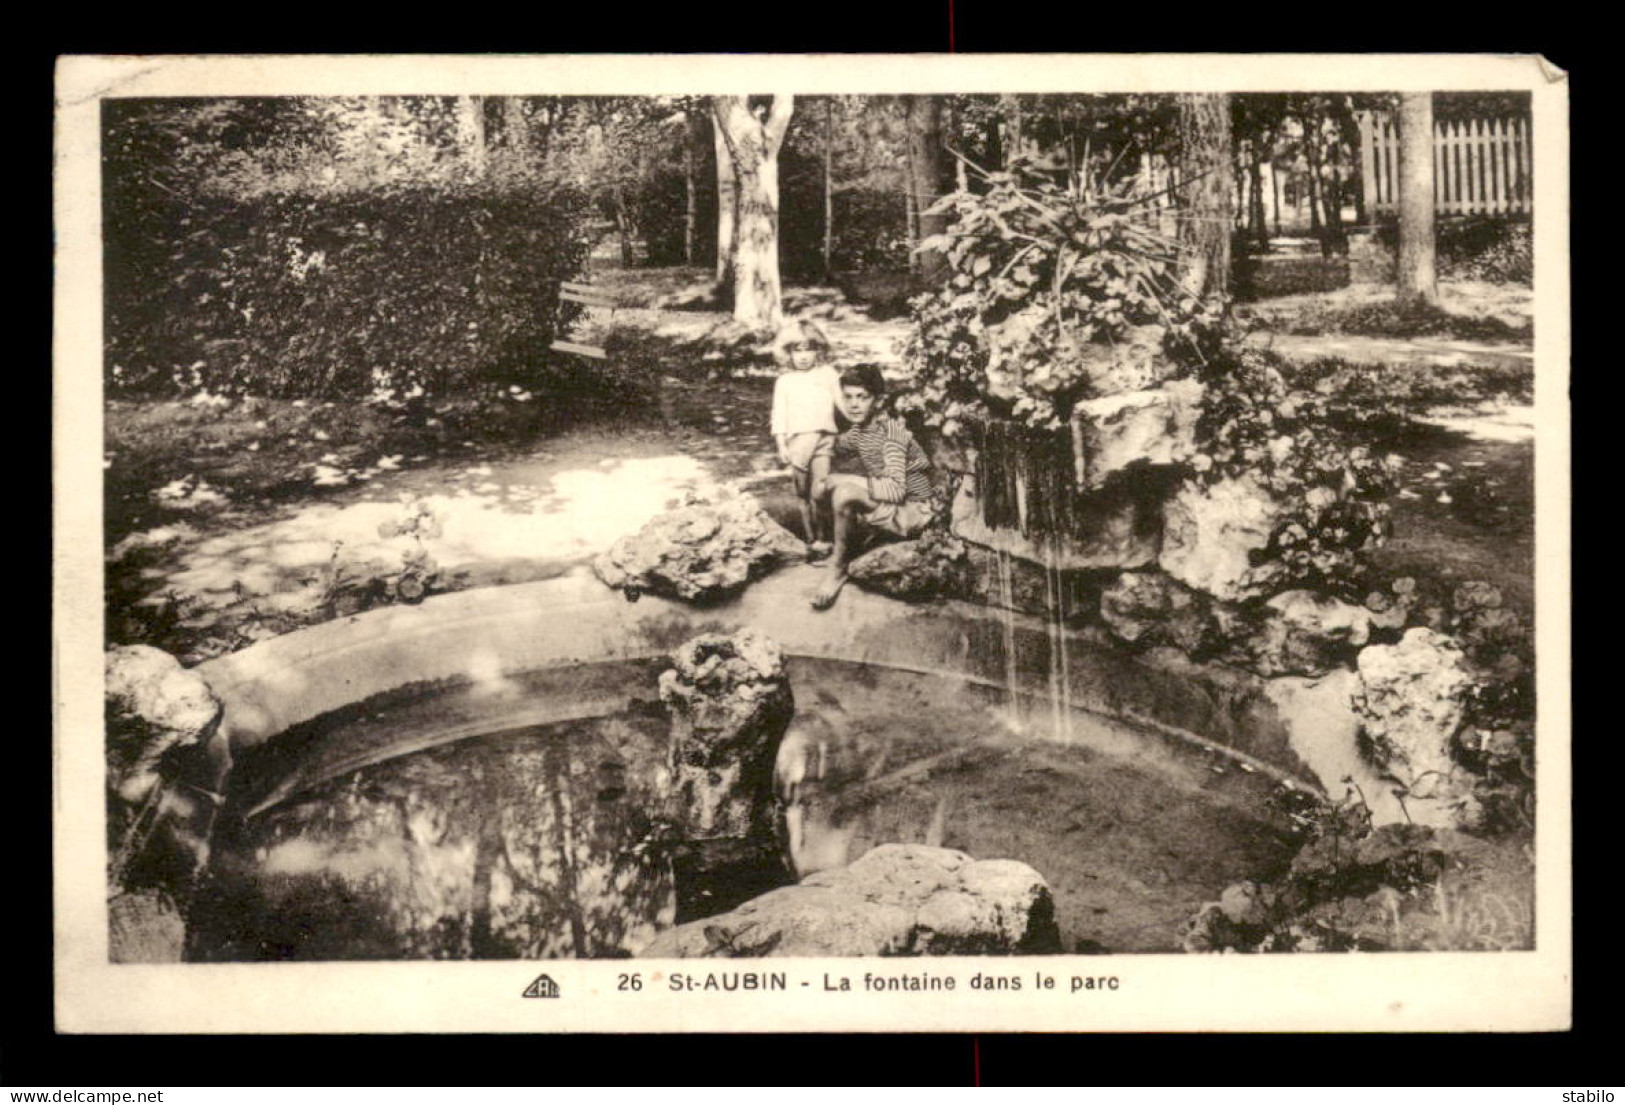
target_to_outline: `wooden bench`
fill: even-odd
[[[613,312],[617,306],[616,301],[601,289],[587,283],[566,281],[560,283],[559,300],[580,304],[586,307],[603,309]],[[588,345],[563,339],[557,339],[550,345],[551,350],[600,359],[606,358],[607,352],[601,347]]]

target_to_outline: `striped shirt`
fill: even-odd
[[[922,502],[934,499],[936,494],[930,462],[901,419],[877,413],[866,425],[856,425],[837,436],[835,448],[835,466],[837,470],[850,470],[858,463],[869,479],[871,498],[882,503]]]

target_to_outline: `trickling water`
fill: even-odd
[[[995,552],[998,576],[1000,615],[1002,620],[1006,702],[1009,724],[1019,731],[1022,724],[1021,697],[1019,691],[1019,669],[1016,650],[1016,607],[1011,554],[1002,549]]]
[[[1045,616],[1048,645],[1050,706],[1052,731],[1063,741],[1070,741],[1072,717],[1070,686],[1070,670],[1067,663],[1063,581],[1060,570],[1057,539],[1052,536],[1044,543],[1046,602]]]

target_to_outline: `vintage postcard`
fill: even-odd
[[[1571,1023],[1567,77],[1533,55],[63,57],[56,93],[54,821],[57,1030],[64,1032],[1553,1031]]]

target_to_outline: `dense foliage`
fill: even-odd
[[[1438,234],[1438,252],[1440,276],[1450,280],[1514,283],[1532,287],[1534,276],[1533,238],[1529,222],[1500,219],[1467,220],[1459,225],[1446,224]]]
[[[577,273],[585,250],[568,207],[473,190],[463,193],[360,193],[323,197],[283,195],[243,203],[210,197],[110,226],[107,236],[107,369],[113,389],[334,397],[365,395],[377,388],[451,390],[480,380],[517,378],[542,365],[560,321],[557,283]]]
[[[1091,396],[1090,348],[1123,340],[1131,327],[1159,326],[1164,346],[1183,361],[1197,360],[1215,332],[1223,304],[1199,300],[1179,287],[1179,248],[1145,219],[1143,201],[1128,185],[1090,181],[1071,187],[1019,172],[988,174],[984,193],[957,192],[939,203],[952,219],[947,232],[921,244],[945,252],[950,273],[947,284],[915,301],[915,330],[904,353],[915,405],[950,438],[966,423],[982,424],[990,417],[1008,417],[1035,429],[1060,429],[1077,401]]]
[[[233,114],[212,103],[203,110],[131,111],[109,120],[104,195],[106,370],[110,391],[362,397],[375,391],[455,390],[483,380],[534,379],[561,321],[557,283],[578,274],[587,249],[581,200],[575,191],[495,171],[475,173],[424,152],[377,166],[343,160],[344,127],[318,113],[268,121],[245,109]],[[252,147],[241,116],[261,124],[265,145]],[[196,151],[208,149],[219,174]]]
[[[1527,950],[1533,943],[1533,866],[1515,842],[1490,842],[1457,832],[1409,824],[1374,826],[1364,798],[1352,791],[1337,803],[1316,802],[1295,794],[1293,817],[1301,827],[1302,845],[1284,876],[1272,881],[1235,883],[1197,913],[1187,925],[1183,945],[1190,952],[1433,951]]]
[[[1256,555],[1261,564],[1270,564],[1275,585],[1312,587],[1359,601],[1365,582],[1365,554],[1386,540],[1394,482],[1388,459],[1374,455],[1368,447],[1351,444],[1332,422],[1324,396],[1290,388],[1276,360],[1262,351],[1229,345],[1218,348],[1200,370],[1208,389],[1198,428],[1198,442],[1203,451],[1193,463],[1204,480],[1250,477],[1288,508],[1266,548]]]

